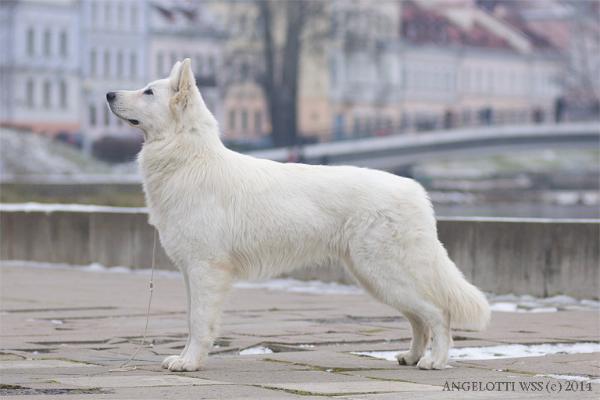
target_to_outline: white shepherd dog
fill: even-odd
[[[112,112],[144,132],[145,142],[139,157],[150,221],[158,230],[161,242],[168,255],[181,270],[187,287],[189,338],[181,354],[167,357],[161,366],[172,371],[193,371],[201,368],[217,334],[221,306],[235,279],[275,276],[299,267],[327,265],[332,261],[343,263],[370,294],[401,312],[410,321],[413,336],[409,351],[396,355],[399,363],[426,369],[441,369],[446,365],[452,340],[450,326],[483,330],[490,318],[489,306],[483,294],[463,277],[438,239],[432,206],[424,189],[416,181],[379,171],[348,166],[315,166],[258,159],[229,150],[221,143],[217,122],[206,106],[196,85],[189,58],[175,64],[168,78],[155,81],[140,90],[109,92],[106,97]],[[425,353],[431,338],[431,352]]]

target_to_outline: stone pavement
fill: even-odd
[[[132,371],[113,371],[134,352],[143,331],[148,290],[148,275],[136,273],[106,273],[67,269],[5,268],[0,268],[1,291],[0,336],[0,396],[18,399],[62,398],[67,399],[303,399],[335,397],[341,399],[484,399],[598,398],[600,391],[600,372],[600,353],[558,354],[541,357],[509,358],[481,361],[451,361],[452,368],[439,371],[424,371],[375,358],[356,355],[351,352],[408,349],[411,327],[394,310],[378,303],[365,294],[315,294],[259,289],[234,289],[226,305],[220,337],[203,371],[189,373],[172,373],[159,368],[162,359],[181,350],[186,341],[185,300],[182,281],[178,277],[157,276],[149,332],[153,347],[141,350]],[[520,343],[525,344],[563,342],[599,342],[600,317],[597,310],[570,310],[551,313],[494,313],[491,326],[486,332],[454,331],[455,348]],[[577,376],[580,382],[553,378],[546,375]],[[267,347],[271,353],[255,354],[257,346]],[[466,390],[446,391],[454,384]]]

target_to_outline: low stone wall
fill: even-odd
[[[439,218],[438,225],[440,237],[453,259],[469,280],[485,291],[501,293],[530,294],[538,297],[564,294],[579,298],[599,298],[600,220],[560,220],[473,218]],[[105,207],[80,209],[65,207],[22,209],[15,207],[1,206],[0,211],[0,260],[21,260],[82,265],[97,263],[107,266],[126,266],[134,268],[150,268],[152,255],[153,228],[147,224],[147,215],[143,209],[121,209]],[[351,282],[352,278],[340,267],[314,268],[298,271],[291,276],[303,279],[318,279],[330,281]],[[164,269],[175,269],[158,245],[157,266]]]

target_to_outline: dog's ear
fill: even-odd
[[[195,78],[191,66],[191,61],[189,58],[185,58],[180,68],[179,80],[178,85],[178,91],[183,92],[190,91],[196,84]]]
[[[178,60],[173,66],[169,75],[169,79],[172,90],[177,91],[179,84],[180,75],[182,63]]]
[[[177,78],[171,80],[172,86],[176,81],[175,94],[171,97],[170,104],[171,110],[176,114],[186,109],[191,104],[198,100],[198,96],[194,95],[197,91],[195,90],[196,82],[191,66],[191,60],[187,57],[180,65]]]

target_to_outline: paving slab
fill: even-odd
[[[393,392],[395,393],[431,391],[438,391],[441,389],[435,386],[418,384],[407,382],[376,381],[372,380],[363,380],[361,381],[339,382],[323,382],[266,384],[261,386],[268,388],[276,388],[300,394],[316,395],[320,396],[331,395],[370,393],[388,393]]]
[[[106,388],[129,387],[143,387],[166,386],[186,386],[209,385],[225,385],[231,383],[174,375],[165,374],[159,375],[156,374],[152,375],[134,375],[112,376],[89,376],[67,377],[59,377],[55,379],[58,383],[75,386],[86,387],[99,387]]]
[[[44,369],[49,368],[53,369],[60,368],[70,368],[93,367],[93,365],[79,362],[66,361],[54,359],[32,359],[30,360],[13,360],[0,362],[0,370],[39,369]]]
[[[425,371],[384,360],[352,354],[357,351],[394,351],[407,349],[410,343],[410,325],[395,310],[380,304],[365,294],[315,294],[255,289],[235,289],[225,305],[221,334],[202,371],[173,373],[159,367],[163,357],[180,352],[186,341],[185,296],[181,279],[162,276],[156,278],[146,346],[141,349],[133,362],[134,370],[114,371],[136,351],[142,338],[148,289],[147,275],[88,272],[74,269],[48,270],[0,266],[0,397],[20,399],[165,399],[320,399],[334,397],[344,399],[381,400],[405,398],[416,399],[481,399],[598,398],[600,394],[600,354],[557,354],[540,357],[450,361],[451,368],[438,371]],[[567,310],[554,313],[530,313],[494,312],[490,328],[484,332],[454,331],[455,346],[476,347],[511,343],[522,344],[599,341],[600,314],[593,310]],[[520,390],[499,392],[475,390],[446,391],[445,384],[477,381],[483,385],[498,382],[541,382],[545,385],[566,385],[569,379],[577,379],[587,386],[576,393],[561,391],[539,393]],[[256,346],[268,347],[271,353],[240,356],[240,350]]]

